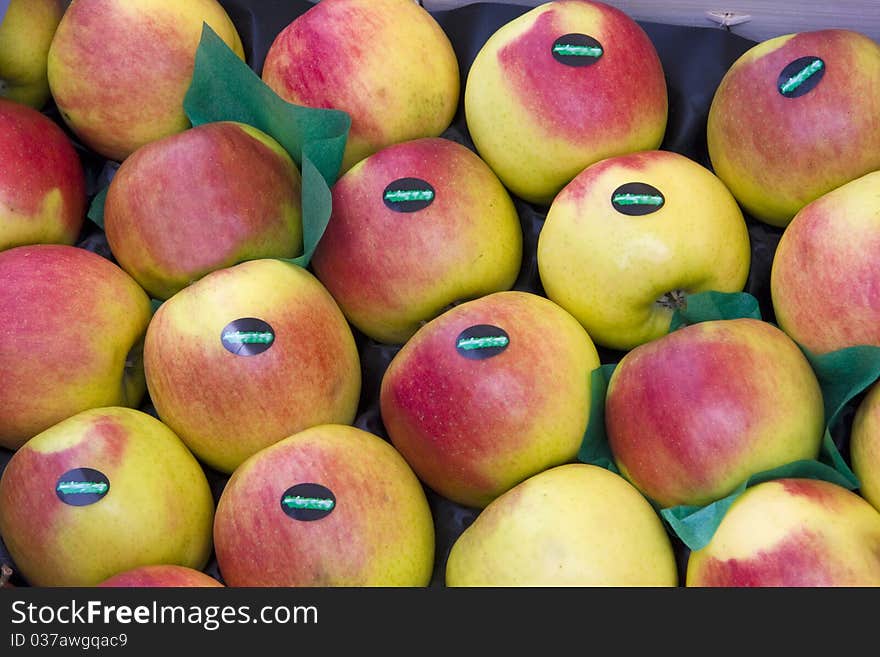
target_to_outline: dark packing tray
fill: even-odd
[[[706,143],[706,122],[711,100],[722,77],[735,60],[756,43],[719,28],[700,28],[640,22],[658,51],[666,74],[669,103],[668,125],[661,149],[678,152],[711,169]],[[249,66],[260,75],[265,56],[276,35],[313,4],[304,0],[220,0],[239,30]],[[462,95],[469,68],[481,46],[499,28],[532,8],[494,3],[478,3],[452,10],[431,12],[451,39],[460,64]],[[387,439],[379,411],[379,390],[384,371],[400,347],[378,344],[353,329],[360,353],[363,378],[361,400],[355,425]],[[767,226],[746,215],[752,250],[751,270],[745,290],[758,298],[764,319],[774,321],[769,289],[770,268],[782,229]],[[460,506],[425,488],[436,523],[436,557],[431,587],[444,586],[445,561],[453,543],[477,515],[479,510]],[[533,205],[514,197],[524,233],[523,265],[514,289],[543,294],[536,259],[537,241],[548,207]],[[81,144],[67,128],[85,166],[90,197],[98,191],[107,162]],[[87,221],[77,245],[113,259],[101,229]],[[465,125],[462,99],[452,125],[442,136],[474,149]],[[229,477],[205,467],[216,501]],[[688,554],[687,548],[673,535],[682,586]],[[599,348],[602,364],[618,362],[623,353]],[[43,111],[63,127],[63,123],[51,102]],[[223,581],[213,557],[204,571]],[[12,563],[0,536],[0,563]],[[0,472],[13,453],[0,448]],[[140,409],[157,416],[148,397]],[[18,587],[28,585],[17,573],[10,582]],[[839,444],[845,447],[846,437],[837,437]],[[846,415],[840,426],[850,426]]]

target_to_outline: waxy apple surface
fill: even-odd
[[[803,479],[782,479],[763,483],[750,488],[731,506],[709,544],[701,550],[692,552],[688,560],[686,582],[689,587],[825,587],[834,586],[855,587],[880,586],[880,514],[861,497],[839,486],[824,481]]]
[[[5,15],[1,16],[0,29],[0,96],[36,109],[43,108],[50,96],[47,74],[47,63],[48,51],[56,29],[65,10],[65,0],[10,0]]]
[[[452,304],[512,288],[521,267],[523,233],[516,210],[507,191],[485,163],[468,148],[446,139],[427,138],[390,146],[356,164],[333,187],[333,213],[312,261],[315,273],[332,294],[351,322],[365,334],[381,342],[403,344],[422,324],[433,319]],[[426,200],[396,201],[410,194]]]
[[[214,468],[229,473],[255,452],[312,425],[330,423],[350,424],[354,420],[360,396],[361,373],[358,353],[351,329],[332,297],[313,275],[298,266],[276,260],[254,260],[210,273],[168,300],[157,310],[146,334],[144,358],[149,394],[161,419],[172,428],[199,458]]]
[[[202,467],[173,432],[149,414],[131,409],[113,407],[84,411],[57,424],[32,439],[14,454],[0,480],[0,533],[22,575],[32,586],[93,586],[118,573],[146,564],[175,564],[201,570],[206,564],[212,549],[213,498]]]
[[[84,170],[78,155],[66,135],[60,127],[40,112],[18,103],[0,98],[0,251],[16,246],[43,243],[73,244],[79,236],[85,213],[86,196]]]
[[[817,355],[859,345],[880,346],[880,187],[880,170],[850,182],[808,204],[796,215],[783,234],[774,255],[770,283],[773,306],[778,323],[794,340]]]
[[[301,176],[293,160],[273,138],[256,129],[240,123],[220,122],[202,125],[148,144],[131,155],[118,170],[109,187],[104,210],[105,229],[110,248],[121,267],[134,277],[155,299],[166,299],[211,271],[249,260],[274,257],[291,259],[302,253]]]
[[[580,0],[559,0],[541,5],[504,25],[488,39],[474,60],[465,84],[464,101],[467,127],[479,153],[514,194],[530,202],[549,205],[555,195],[584,168],[600,160],[625,153],[658,148],[665,134],[668,106],[666,83],[661,63],[652,41],[638,24],[624,12],[603,3]]]
[[[642,493],[662,506],[704,505],[728,495],[753,474],[818,456],[824,431],[824,403],[817,379],[803,353],[781,330],[766,322],[750,319],[708,321],[685,327],[630,351],[617,365],[608,385],[605,419],[609,445],[619,469]]]
[[[735,292],[742,291],[749,274],[751,255],[748,228],[738,204],[722,182],[706,168],[680,154],[667,151],[649,151],[608,158],[585,169],[557,195],[550,208],[539,238],[537,256],[541,280],[547,296],[574,315],[599,345],[625,350],[667,334],[673,314],[686,295],[706,291]]]
[[[190,124],[183,107],[183,100],[191,82],[195,57],[205,22],[240,57],[244,59],[242,44],[235,27],[221,5],[214,0],[76,0],[66,11],[55,33],[48,55],[48,78],[53,97],[65,121],[87,146],[111,160],[122,161],[138,148],[152,141],[185,130]]]
[[[709,112],[707,131],[708,150],[713,168],[749,214],[774,226],[786,226],[801,208],[826,193],[869,172],[880,169],[880,45],[867,36],[851,30],[829,29],[778,36],[758,44],[741,56],[726,73],[715,93]]]
[[[678,576],[672,545],[659,517],[646,499],[622,477],[600,467],[583,464],[567,464],[546,470],[527,479],[490,503],[454,542],[446,566],[446,586],[677,586]]]
[[[422,327],[395,356],[383,377],[380,395],[381,416],[392,442],[423,482],[445,497],[466,506],[485,507],[490,501],[533,474],[573,460],[581,444],[589,417],[591,371],[600,365],[596,348],[579,323],[556,304],[533,293],[499,292],[457,306]]]
[[[460,90],[458,61],[448,37],[433,17],[421,6],[409,0],[323,0],[297,18],[276,37],[267,54],[262,73],[262,80],[287,102],[310,107],[341,110],[351,115],[352,123],[341,167],[343,173],[360,160],[388,145],[423,137],[438,137],[450,124],[457,109]]]
[[[213,530],[220,571],[228,586],[426,586],[430,581],[434,559],[434,524],[422,485],[397,451],[383,439],[359,429],[340,425],[316,426],[275,443],[247,460],[233,473],[219,501]]]
[[[139,406],[145,390],[141,345],[151,316],[150,299],[131,277],[110,261],[82,248],[60,245],[36,245],[18,247],[0,252],[0,370],[3,376],[0,392],[0,445],[14,450],[29,439],[58,422],[86,409],[107,406]]]

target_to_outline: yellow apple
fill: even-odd
[[[757,44],[735,61],[719,84],[709,110],[706,135],[709,154],[714,171],[722,179],[746,211],[755,218],[775,226],[786,226],[800,209],[818,197],[854,179],[880,168],[880,82],[880,43],[854,30],[825,29],[778,36]]]
[[[686,584],[690,587],[815,587],[839,586],[852,587],[880,586],[880,513],[858,495],[830,482],[805,479],[782,479],[763,483],[750,488],[731,506],[708,545],[690,555],[687,567]]]
[[[144,565],[174,564],[195,569],[204,568],[211,553],[214,505],[210,487],[201,467],[177,436],[157,419],[140,411],[118,407],[91,409],[70,417],[32,438],[14,454],[0,480],[0,533],[22,575],[33,586],[93,586],[121,572]]]
[[[500,586],[676,586],[678,581],[677,567],[670,539],[658,515],[644,497],[622,477],[600,467],[583,464],[568,464],[546,470],[524,481],[489,504],[454,543],[446,565],[446,584],[451,587]]]
[[[574,315],[598,344],[617,349],[629,349],[667,334],[674,309],[682,303],[683,295],[709,290],[728,292],[742,291],[748,276],[751,257],[748,229],[738,204],[722,182],[704,167],[682,155],[666,151],[647,151],[606,159],[585,169],[555,197],[539,237],[537,255],[540,277],[547,296]]]
[[[187,129],[190,124],[183,107],[183,100],[191,82],[195,56],[205,23],[240,57],[244,58],[241,40],[225,9],[214,0],[74,0],[60,21],[48,54],[48,74],[50,89],[63,118],[74,132],[91,148],[109,159],[121,161],[139,147],[158,139]]]
[[[10,0],[6,14],[0,23],[0,96],[41,110],[50,96],[47,74],[47,56],[52,39],[65,9],[64,0]]]
[[[364,158],[392,144],[424,137],[438,137],[451,123],[458,106],[460,83],[458,63],[450,40],[431,14],[413,0],[322,0],[300,15],[278,34],[267,53],[261,77],[281,98],[295,104],[318,108],[332,108],[348,112],[352,121],[342,163],[343,172]]]
[[[629,15],[605,3],[582,0],[548,1],[504,25],[487,40],[472,63],[465,85],[464,102],[467,126],[478,152],[514,194],[532,203],[549,204],[557,192],[587,166],[599,160],[624,153],[659,148],[665,132],[668,107],[667,90],[661,62],[650,38]]]

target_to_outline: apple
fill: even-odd
[[[0,17],[0,96],[40,110],[51,96],[47,76],[47,57],[52,38],[65,10],[66,4],[63,0],[9,0],[6,13]]]
[[[313,269],[352,323],[364,334],[382,343],[403,344],[419,327],[456,302],[512,288],[521,267],[523,232],[511,197],[492,171],[472,150],[443,138],[424,138],[390,146],[356,164],[333,186],[333,214],[312,260]]]
[[[213,497],[202,467],[173,432],[152,416],[133,409],[112,407],[86,410],[62,421],[31,439],[13,455],[0,479],[0,532],[22,576],[33,586],[93,586],[116,574],[145,564],[175,564],[197,569],[204,568],[212,549]]]
[[[3,383],[0,388],[0,446],[15,450],[34,436],[60,421],[86,409],[107,406],[139,406],[145,390],[142,356],[143,339],[151,316],[150,299],[133,279],[112,262],[84,249],[65,245],[34,245],[17,247],[0,252],[0,368]]]
[[[252,127],[240,123],[220,122],[202,125],[156,141],[141,148],[124,161],[110,184],[105,205],[104,222],[109,246],[118,263],[156,299],[166,299],[209,272],[247,260],[272,257],[293,258],[302,252],[301,176],[293,160],[273,138]]]
[[[58,243],[72,245],[79,236],[85,212],[86,197],[84,171],[78,155],[63,130],[46,116],[27,106],[0,98],[0,251],[17,246],[40,243]]]
[[[675,557],[670,540],[659,517],[646,499],[622,477],[600,467],[583,464],[568,464],[551,468],[529,478],[491,502],[455,542],[447,560],[445,578],[448,587],[507,586],[545,587],[550,586],[678,586],[678,575]]]
[[[502,26],[488,39],[478,53],[466,78],[464,103],[467,126],[478,152],[514,194],[533,203],[545,205],[584,168],[602,159],[631,152],[656,149],[662,142],[666,128],[668,104],[664,71],[654,45],[639,25],[625,13],[604,3],[581,0],[560,0],[544,3]]]
[[[380,394],[380,416],[391,440],[423,482],[445,498],[466,506],[480,508],[533,474],[575,459],[590,415],[590,372],[599,366],[599,357],[590,337],[572,316],[548,299],[531,293],[511,291],[494,293],[457,306],[423,326],[393,358],[382,380]]]
[[[221,583],[203,572],[183,566],[175,565],[150,565],[135,568],[115,575],[97,585],[103,588],[114,588],[135,587],[139,588],[154,587],[223,587]]]
[[[274,40],[267,54],[262,71],[262,80],[286,101],[299,105],[346,111],[352,118],[341,169],[343,173],[360,160],[389,145],[424,137],[437,137],[450,125],[458,107],[460,80],[457,58],[447,35],[429,12],[411,0],[322,0],[292,21]]]
[[[183,109],[183,100],[191,81],[195,56],[206,22],[239,57],[244,58],[242,44],[235,27],[221,5],[215,0],[75,0],[68,8],[57,28],[48,53],[48,78],[51,92],[64,120],[91,149],[112,160],[121,161],[138,148],[150,142],[184,130],[191,125]]]
[[[283,586],[288,587],[395,586],[424,587],[430,582],[434,560],[435,538],[432,514],[422,486],[405,461],[386,441],[361,429],[340,425],[323,425],[304,430],[258,452],[235,470],[219,500],[214,525],[214,538],[219,569],[228,586]]]
[[[860,483],[860,494],[880,512],[880,384],[874,384],[858,405],[851,429],[850,445],[849,443],[852,469]]]
[[[880,170],[856,179],[816,199],[800,210],[783,233],[774,255],[770,280],[771,295],[776,318],[781,328],[797,342],[814,353],[820,354],[858,345],[880,346],[880,271],[876,268],[880,253]]]
[[[820,480],[798,479],[779,479],[753,486],[733,503],[707,547],[689,554],[686,581],[688,587],[851,587],[880,586],[880,514],[862,498],[840,486]]]
[[[598,344],[624,351],[667,334],[674,310],[682,304],[686,294],[708,291],[741,292],[748,278],[751,256],[748,228],[738,204],[722,182],[706,168],[678,153],[654,150],[613,157],[591,165],[573,179],[553,200],[538,239],[537,257],[540,279],[547,296],[574,315]]]
[[[310,426],[329,423],[352,424],[359,404],[361,377],[359,356],[351,329],[330,294],[309,271],[278,260],[260,259],[212,272],[167,300],[155,314],[145,337],[144,360],[149,395],[161,419],[172,428],[198,457],[213,468],[228,474],[257,451]]]
[[[821,390],[807,359],[792,340],[772,324],[754,319],[716,320],[687,326],[626,353],[614,370],[607,390],[605,417],[609,445],[620,472],[648,497],[663,507],[682,505],[704,506],[729,494],[752,475],[803,459],[817,458],[824,433],[824,411]]]
[[[880,132],[876,123],[880,110],[880,44],[859,32],[842,29],[827,29],[778,36],[757,44],[733,63],[715,92],[708,115],[707,136],[708,150],[713,168],[747,212],[755,218],[776,226],[786,226],[801,208],[826,193],[869,172],[880,169]]]

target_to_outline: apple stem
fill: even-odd
[[[681,310],[687,307],[687,294],[684,290],[676,289],[668,292],[661,296],[656,302],[659,305],[671,311]]]

